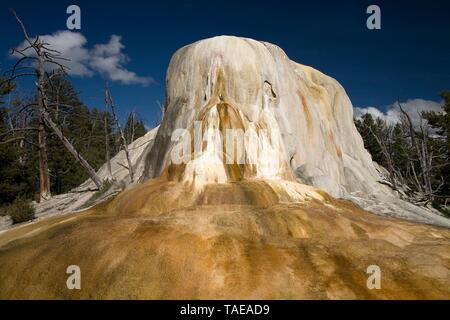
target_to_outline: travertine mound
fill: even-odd
[[[302,202],[285,203],[279,190],[263,181],[243,181],[224,184],[208,184],[199,195],[194,195],[188,187],[176,182],[167,182],[164,177],[134,187],[117,195],[114,199],[85,212],[49,218],[32,225],[18,227],[0,235],[0,299],[24,298],[29,299],[189,299],[450,299],[450,230],[443,228],[376,216],[359,209],[347,201],[333,199],[313,188],[305,186],[305,193],[309,193]],[[69,265],[79,265],[81,272],[81,290],[67,290],[66,283],[68,276],[66,270]],[[367,267],[377,265],[381,271],[381,289],[368,289],[367,284]]]
[[[171,178],[188,184],[197,190],[210,183],[222,183],[252,179],[299,181],[321,189],[336,197],[349,199],[367,209],[379,214],[446,226],[450,226],[450,220],[429,211],[409,204],[401,200],[386,186],[379,183],[380,176],[373,163],[354,124],[352,105],[343,87],[335,80],[312,68],[291,61],[279,47],[269,43],[229,36],[222,36],[200,41],[179,49],[172,58],[167,72],[165,115],[151,152],[146,157],[145,169],[141,181],[160,176],[165,170],[169,171]],[[256,132],[260,140],[257,153],[245,142],[245,164],[239,165],[226,163],[226,132],[230,128]],[[191,142],[192,159],[180,165],[173,163],[173,154],[179,151],[180,140]],[[202,150],[195,150],[196,122],[200,122],[203,133],[218,129],[222,134],[222,140],[204,133],[201,140]],[[174,140],[174,131],[185,128],[187,133]]]
[[[279,131],[281,143],[277,151],[282,157],[279,170],[273,176],[263,173],[257,177],[263,178],[284,177],[289,176],[284,170],[295,172],[307,182],[337,197],[353,191],[373,192],[379,188],[376,171],[359,135],[353,123],[352,105],[342,86],[335,80],[313,69],[291,61],[280,48],[272,44],[243,38],[223,36],[200,41],[180,49],[174,55],[170,63],[167,75],[167,91],[164,120],[157,135],[154,150],[159,150],[149,154],[146,176],[150,178],[158,176],[170,165],[170,153],[176,142],[171,141],[172,133],[179,128],[191,129],[194,121],[211,122],[211,117],[222,128],[246,128],[253,126]],[[237,179],[226,171],[228,181]]]

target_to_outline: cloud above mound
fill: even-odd
[[[71,60],[62,63],[71,69],[67,71],[71,75],[82,77],[90,77],[96,74],[100,75],[106,79],[119,82],[126,85],[137,84],[145,86],[154,82],[153,78],[140,76],[134,72],[127,69],[125,65],[130,62],[130,58],[123,52],[125,47],[122,42],[122,37],[118,35],[112,35],[107,43],[101,44],[96,44],[91,48],[87,48],[87,38],[81,33],[73,32],[66,30],[62,30],[49,35],[39,36],[43,41],[49,44],[50,49],[59,51],[63,57]],[[17,48],[20,49],[26,47],[26,43],[22,42]]]
[[[405,102],[399,102],[403,108],[409,115],[414,125],[420,125],[420,113],[424,111],[428,111],[441,112],[442,108],[443,102],[437,102],[429,100],[419,99],[410,99]],[[355,107],[354,110],[354,117],[359,120],[363,115],[367,113],[371,114],[375,118],[380,118],[384,120],[389,124],[394,124],[400,122],[401,118],[401,112],[399,107],[397,103],[393,103],[385,108],[386,111],[384,112],[375,107],[365,107],[361,108]]]

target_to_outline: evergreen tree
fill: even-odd
[[[129,144],[138,138],[143,136],[147,132],[145,128],[145,126],[142,120],[138,118],[135,112],[133,112],[128,114],[126,124],[124,130],[125,137],[128,144]]]
[[[10,111],[8,107],[4,106],[3,98],[14,89],[14,85],[8,85],[2,87],[0,91],[0,178],[0,205],[11,203],[18,197],[25,197],[29,199],[33,198],[34,191],[36,186],[34,182],[37,177],[37,175],[33,169],[37,165],[36,158],[27,156],[28,150],[33,147],[19,141],[15,136],[11,136],[10,131],[10,125],[12,120],[10,118]],[[11,105],[19,103],[15,98]]]
[[[382,165],[386,162],[383,159],[381,149],[375,138],[373,134],[381,135],[382,128],[382,124],[378,118],[376,122],[373,118],[371,114],[367,113],[361,117],[361,120],[355,120],[355,123],[358,130],[363,139],[365,148],[367,149],[372,156],[372,160]]]
[[[444,100],[443,110],[439,112],[421,112],[422,121],[420,125],[413,124],[408,114],[400,107],[403,116],[402,121],[394,125],[387,125],[385,121],[378,118],[374,120],[370,114],[363,115],[361,119],[355,120],[355,124],[363,139],[365,147],[371,154],[373,159],[386,168],[389,172],[390,179],[396,190],[397,181],[408,188],[408,196],[411,201],[426,204],[432,202],[434,207],[444,212],[449,212],[447,203],[450,198],[450,139],[449,135],[450,123],[450,91],[445,91],[441,95]],[[433,130],[428,130],[430,125]]]
[[[440,202],[445,202],[445,199],[450,198],[450,91],[443,91],[440,96],[444,99],[443,111],[439,112],[434,112],[430,111],[422,113],[422,117],[427,120],[434,130],[436,130],[437,138],[433,140],[435,153],[440,154],[444,153],[441,157],[436,159],[439,161],[439,173],[434,180],[434,184],[444,183],[439,193],[441,197]]]
[[[404,176],[407,170],[408,162],[408,143],[405,137],[405,135],[400,124],[398,123],[394,125],[392,132],[392,139],[391,146],[392,156],[394,164],[398,171]]]

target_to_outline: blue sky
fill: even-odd
[[[148,126],[152,126],[157,116],[157,101],[164,102],[165,73],[171,55],[179,48],[197,40],[223,34],[249,37],[274,43],[282,47],[292,60],[312,66],[337,79],[345,88],[355,107],[375,106],[381,108],[390,105],[399,98],[403,101],[417,98],[439,101],[439,92],[450,87],[450,1],[266,1],[239,1],[229,0],[225,2],[205,1],[48,1],[1,0],[0,9],[0,54],[2,66],[11,65],[12,60],[8,58],[8,50],[23,41],[19,29],[7,8],[14,8],[28,27],[31,34],[50,35],[66,29],[66,7],[72,3],[81,7],[81,40],[87,41],[81,47],[93,56],[95,46],[101,44],[109,46],[98,47],[96,51],[114,49],[114,43],[123,46],[115,57],[123,60],[114,70],[98,69],[92,65],[90,74],[77,75],[70,77],[86,105],[103,108],[104,79],[108,77],[115,101],[121,111],[122,117],[127,111],[136,110],[146,121]],[[366,7],[372,3],[381,7],[381,30],[370,31],[366,27]],[[121,80],[121,75],[129,78],[128,85]],[[111,35],[121,36],[113,41]]]

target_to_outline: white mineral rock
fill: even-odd
[[[449,220],[427,210],[408,204],[400,199],[386,186],[379,183],[380,177],[353,122],[353,110],[351,102],[342,86],[334,79],[310,67],[291,61],[279,47],[269,43],[230,36],[221,36],[195,42],[178,50],[170,61],[166,81],[165,117],[156,136],[152,151],[146,157],[145,169],[141,181],[159,176],[172,165],[171,152],[179,142],[173,139],[172,133],[179,128],[193,134],[195,121],[202,121],[203,128],[240,128],[244,130],[264,129],[270,138],[258,131],[259,141],[257,154],[245,143],[245,165],[231,171],[217,153],[226,143],[222,140],[218,146],[217,139],[203,138],[203,148],[181,169],[182,181],[199,185],[254,178],[291,181],[296,179],[323,190],[335,197],[348,198],[376,213],[449,226]],[[378,210],[383,205],[387,210]]]

